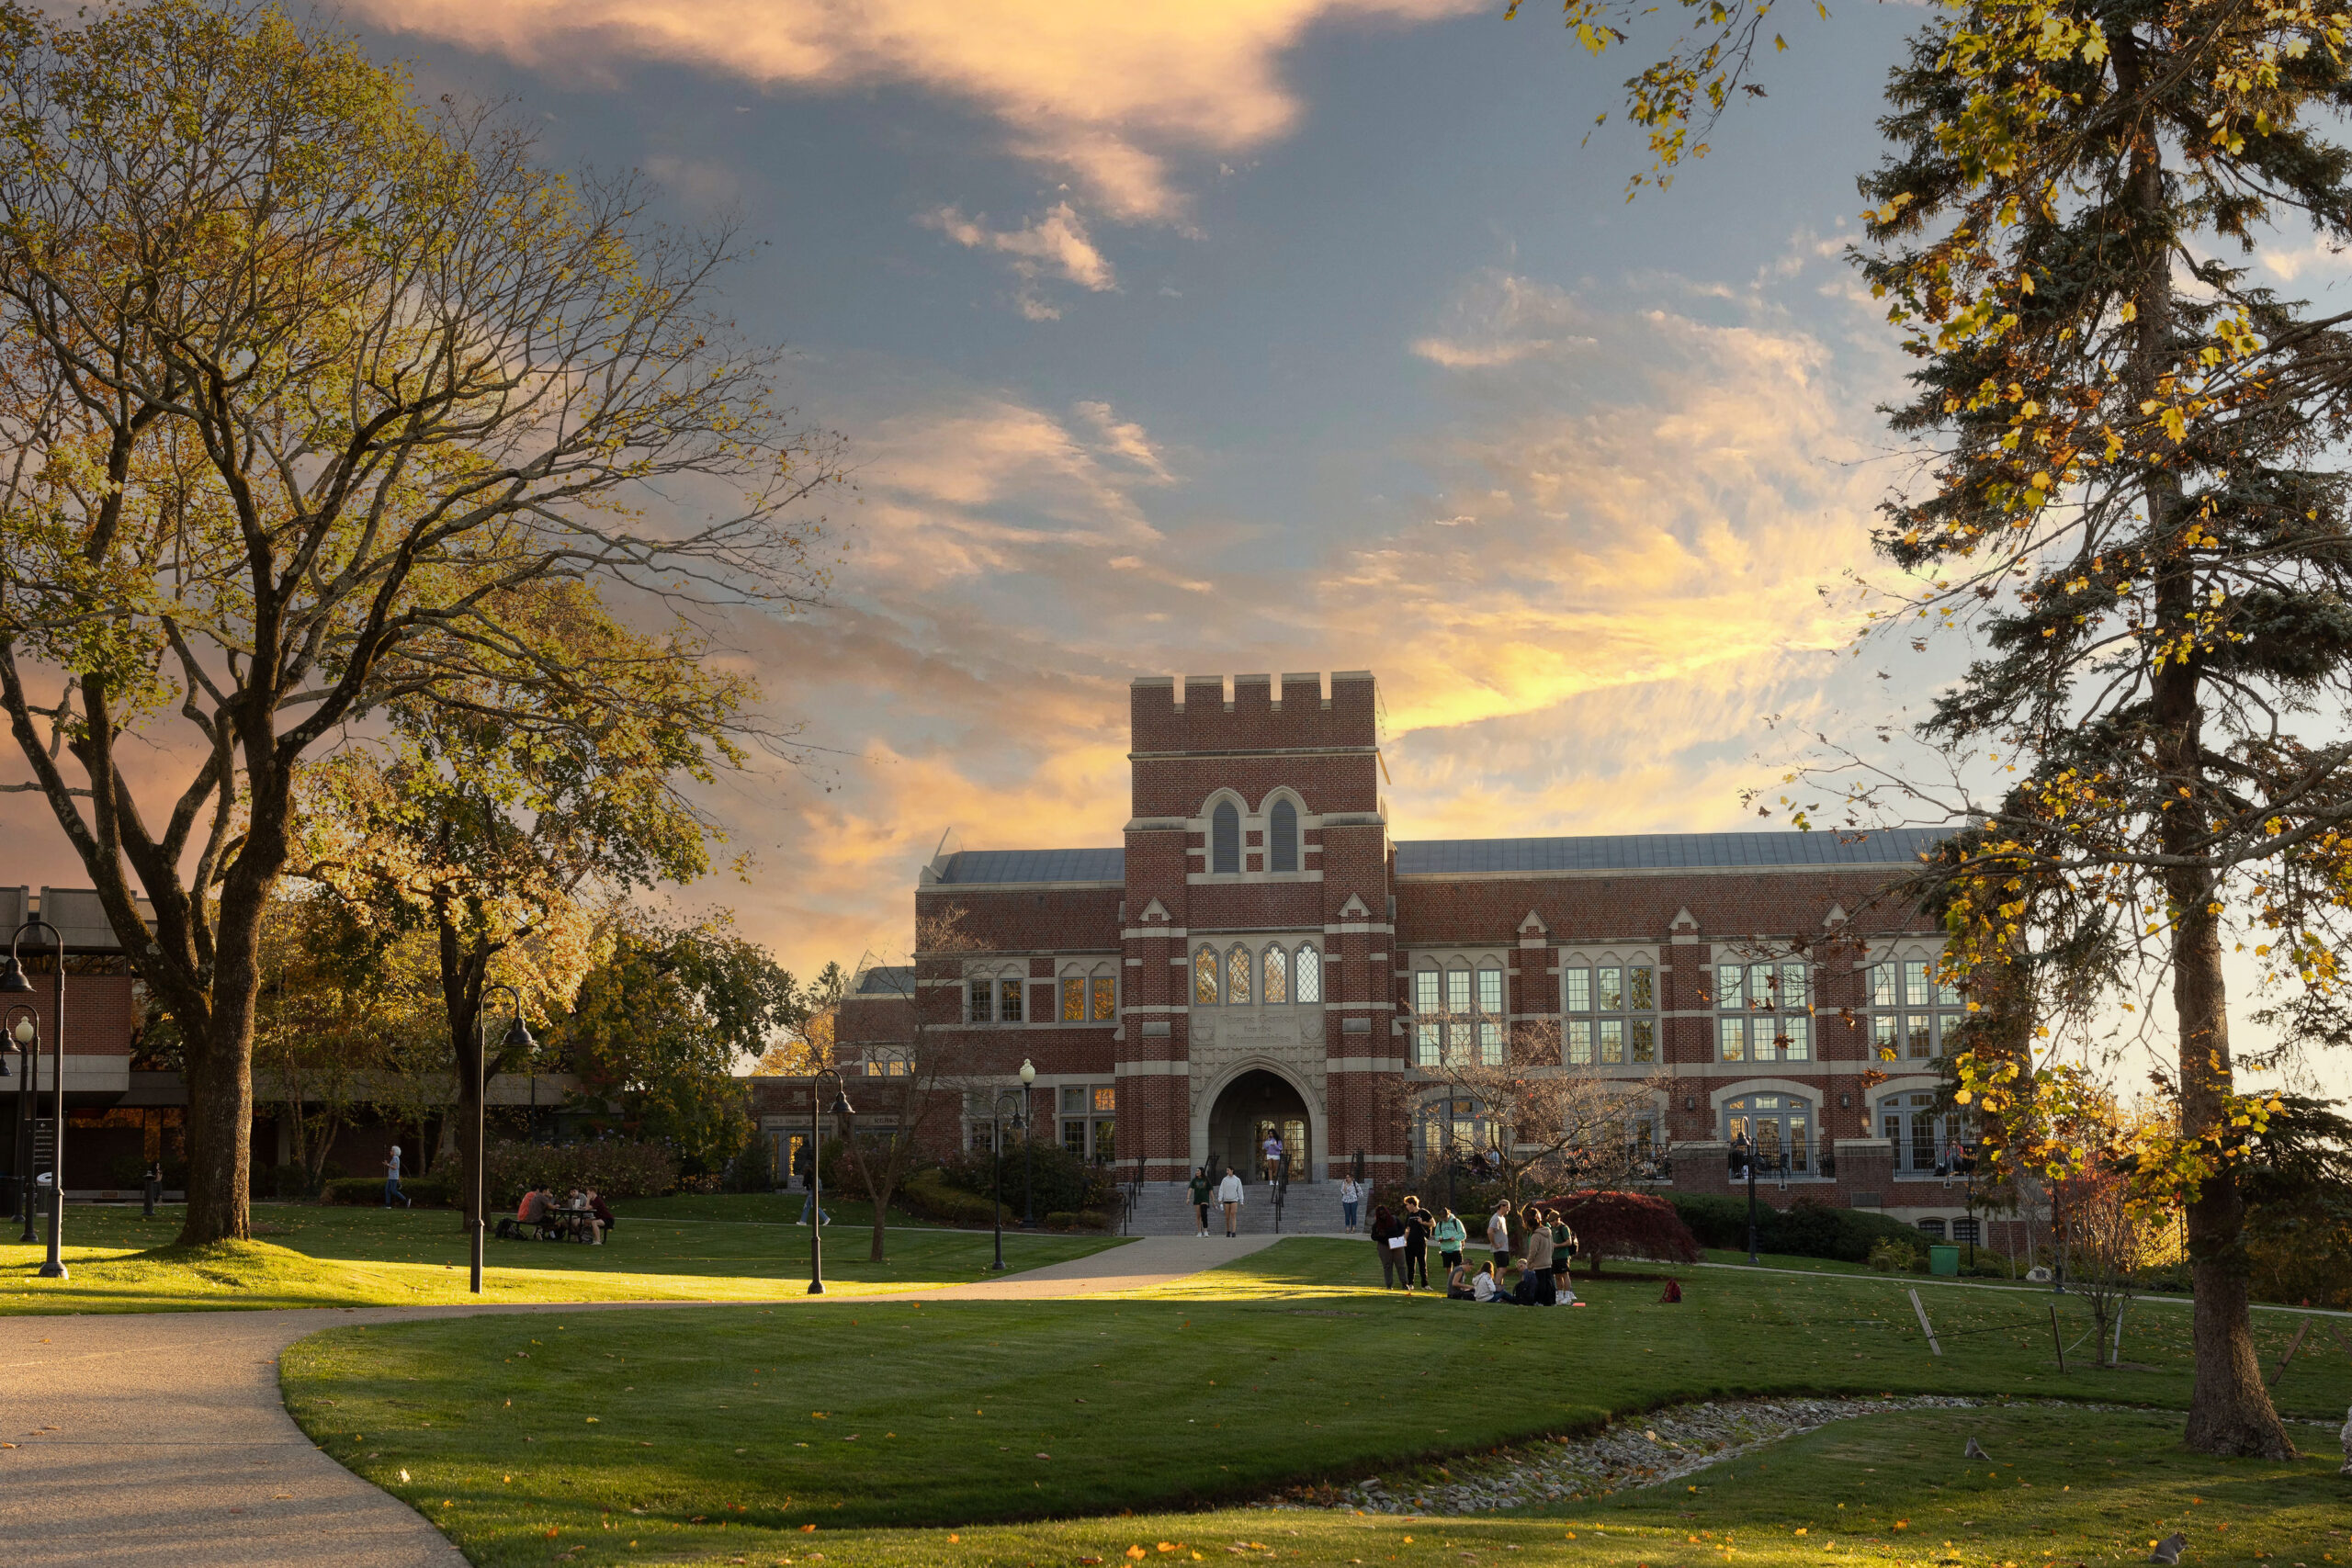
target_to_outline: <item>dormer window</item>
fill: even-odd
[[[1241,869],[1240,821],[1238,810],[1231,801],[1221,801],[1213,812],[1211,870],[1213,874],[1238,874]]]
[[[1277,799],[1272,807],[1269,829],[1269,870],[1275,873],[1295,873],[1299,868],[1299,838],[1296,808],[1288,799]]]

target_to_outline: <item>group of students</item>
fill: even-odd
[[[1369,1232],[1382,1264],[1385,1287],[1430,1287],[1427,1256],[1432,1244],[1438,1250],[1448,1299],[1536,1305],[1574,1305],[1576,1299],[1567,1283],[1567,1271],[1577,1245],[1562,1214],[1531,1206],[1523,1216],[1524,1251],[1514,1253],[1510,1199],[1500,1199],[1485,1232],[1491,1258],[1474,1269],[1464,1261],[1467,1228],[1450,1208],[1433,1216],[1414,1195],[1407,1195],[1398,1213],[1380,1205],[1374,1212]],[[1504,1278],[1515,1260],[1521,1276],[1515,1287],[1506,1287]]]
[[[598,1191],[575,1188],[561,1200],[552,1189],[535,1187],[526,1191],[514,1216],[500,1221],[496,1233],[502,1239],[575,1239],[602,1246],[605,1234],[616,1226],[616,1217]]]

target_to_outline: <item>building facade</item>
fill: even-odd
[[[1296,1181],[1333,1179],[1358,1161],[1374,1179],[1407,1172],[1447,1136],[1427,1069],[1454,1051],[1498,1060],[1518,1031],[1552,1040],[1559,1068],[1651,1081],[1645,1136],[1667,1156],[1664,1179],[1679,1190],[1727,1190],[1735,1138],[1762,1156],[1764,1196],[1872,1208],[1956,1235],[1974,1221],[1947,1152],[1959,1130],[1940,1095],[1942,1040],[1965,1008],[1934,976],[1940,934],[1913,905],[1891,893],[1938,836],[1923,830],[1394,840],[1382,797],[1375,682],[1368,671],[1134,681],[1131,809],[1119,848],[943,850],[918,875],[913,966],[866,972],[842,1008],[837,1037],[847,1053],[883,1056],[919,1030],[953,1045],[980,1078],[1012,1084],[1024,1060],[1035,1067],[1030,1125],[1146,1181],[1179,1181],[1211,1157],[1248,1170],[1267,1132],[1282,1134]],[[1454,1111],[1456,1138],[1487,1136],[1475,1107]],[[987,1114],[976,1095],[959,1134],[986,1136]]]

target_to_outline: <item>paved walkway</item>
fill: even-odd
[[[536,1306],[345,1309],[0,1317],[0,1442],[16,1446],[0,1450],[0,1562],[33,1561],[70,1568],[464,1568],[464,1558],[409,1506],[369,1485],[312,1446],[282,1408],[276,1359],[286,1345],[325,1327],[492,1313],[581,1313],[587,1304]],[[972,1285],[902,1293],[783,1297],[814,1304],[886,1300],[1012,1300],[1080,1296],[1160,1285],[1271,1245],[1277,1236],[1146,1237],[1062,1264]]]

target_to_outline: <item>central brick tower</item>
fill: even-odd
[[[1125,984],[1117,1076],[1121,1156],[1143,1156],[1147,1180],[1180,1180],[1209,1156],[1241,1165],[1270,1123],[1295,1145],[1304,1132],[1303,1180],[1335,1177],[1359,1151],[1377,1169],[1403,1159],[1372,1113],[1383,1082],[1398,1084],[1404,1066],[1392,1037],[1390,852],[1381,798],[1375,684],[1369,671],[1341,671],[1325,682],[1318,673],[1223,677],[1142,677],[1132,682],[1132,817],[1125,826],[1121,942]]]

